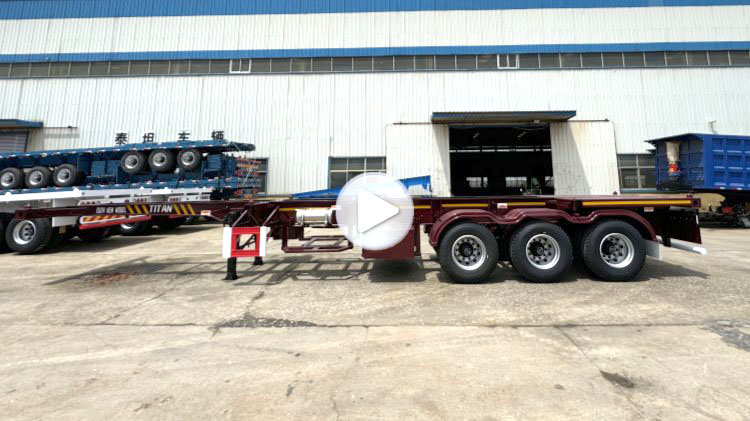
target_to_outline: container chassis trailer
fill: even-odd
[[[613,281],[632,280],[642,269],[646,256],[661,258],[659,244],[705,255],[697,219],[700,200],[690,197],[560,196],[513,196],[508,197],[458,198],[414,198],[413,226],[400,243],[386,250],[362,250],[362,257],[376,259],[412,259],[421,254],[420,229],[424,229],[444,271],[457,283],[478,283],[488,279],[499,261],[509,261],[525,279],[535,282],[553,282],[561,279],[576,258],[597,277]],[[354,245],[342,235],[305,236],[306,213],[328,214],[329,227],[335,227],[336,200],[268,200],[191,202],[191,211],[224,223],[223,257],[227,259],[227,280],[237,279],[237,258],[253,258],[254,265],[262,265],[269,239],[281,240],[281,251],[288,253],[330,253],[350,250]],[[171,216],[180,210],[169,202],[154,202],[139,206],[83,206],[41,209],[20,209],[15,216],[24,219],[104,215],[134,215]]]

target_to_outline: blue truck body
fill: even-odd
[[[52,186],[39,188],[0,189],[0,194],[16,194],[81,190],[151,188],[184,188],[209,187],[218,190],[247,189],[257,187],[257,180],[251,177],[246,160],[235,158],[225,152],[250,152],[254,150],[254,145],[216,140],[154,143],[128,144],[122,146],[55,150],[0,154],[0,171],[6,168],[56,167],[63,164],[73,164],[83,176],[79,184],[71,187],[58,187]],[[188,171],[178,168],[171,172],[161,173],[149,169],[137,174],[127,174],[121,167],[121,157],[129,151],[137,151],[147,154],[154,150],[169,150],[175,152],[189,148],[197,149],[206,154],[197,169]]]
[[[675,136],[647,141],[655,146],[656,169],[657,187],[661,190],[694,191],[724,191],[728,190],[741,191],[750,190],[750,136],[741,136],[690,133]],[[670,178],[666,147],[668,141],[676,141],[680,143],[679,160],[680,176]]]

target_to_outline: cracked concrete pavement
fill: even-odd
[[[135,238],[114,237],[96,245],[73,243],[66,248],[38,256],[0,255],[0,419],[166,418],[293,419],[456,419],[536,418],[719,419],[750,419],[750,302],[748,298],[750,231],[706,228],[704,235],[710,255],[706,257],[665,249],[663,262],[650,261],[635,283],[601,283],[577,271],[555,284],[526,284],[506,265],[499,265],[491,282],[480,285],[455,285],[446,280],[427,244],[421,259],[411,262],[376,262],[362,260],[356,252],[327,255],[280,255],[275,241],[263,267],[240,262],[240,280],[223,282],[224,263],[219,255],[221,229],[212,225],[182,227],[172,234]]]

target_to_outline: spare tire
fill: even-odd
[[[5,237],[8,247],[12,250],[21,254],[30,254],[35,253],[45,248],[49,243],[53,233],[51,221],[49,218],[40,218],[36,219],[25,220],[15,219],[11,220],[6,229]]]
[[[24,174],[22,170],[18,168],[6,168],[0,171],[0,189],[16,189],[23,188],[24,180]]]
[[[70,187],[76,185],[79,180],[79,174],[78,170],[74,165],[70,164],[63,164],[55,168],[52,177],[54,185],[58,187]]]
[[[179,167],[186,171],[191,171],[195,170],[200,166],[202,158],[202,153],[198,149],[190,148],[180,151],[177,157],[177,163]]]
[[[143,153],[136,151],[128,151],[121,157],[120,165],[124,172],[131,175],[140,173],[145,169],[147,161]]]
[[[173,152],[169,150],[163,149],[159,149],[151,152],[149,156],[149,165],[152,170],[161,173],[166,173],[174,171],[176,162],[175,156]]]
[[[38,166],[32,168],[26,175],[25,180],[27,188],[44,188],[49,186],[52,176],[52,172],[46,167]]]

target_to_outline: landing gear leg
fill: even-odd
[[[262,257],[255,257],[254,259],[253,266],[260,266],[264,264]]]
[[[237,270],[236,271],[237,265],[237,258],[230,258],[228,259],[227,260],[227,271],[224,280],[231,281],[237,280],[238,279]]]

